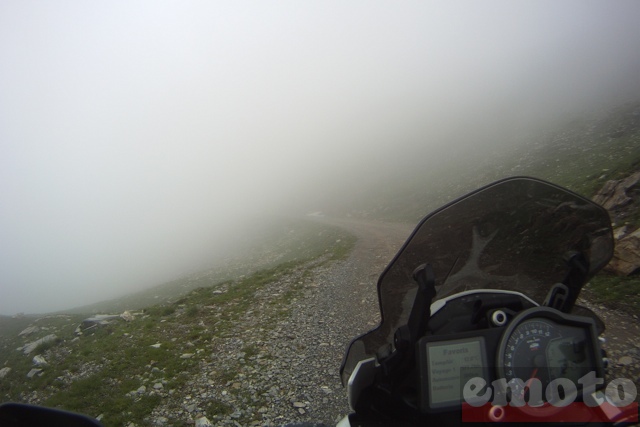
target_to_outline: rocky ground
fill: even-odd
[[[345,348],[352,338],[374,326],[379,320],[376,286],[377,278],[412,230],[412,225],[346,220],[330,220],[331,224],[346,228],[359,239],[347,259],[329,262],[321,258],[299,266],[259,289],[253,296],[251,302],[223,333],[202,341],[195,335],[176,336],[174,332],[157,340],[162,349],[172,349],[174,358],[184,363],[184,378],[169,373],[168,361],[148,359],[144,372],[133,375],[131,390],[126,393],[125,408],[151,404],[151,413],[141,421],[125,421],[125,426],[168,425],[276,426],[306,422],[333,425],[349,411],[346,394],[340,382],[338,371]],[[604,320],[607,327],[605,348],[610,359],[609,378],[629,378],[640,384],[640,324],[637,317],[582,301]],[[110,363],[105,356],[55,380],[72,382],[95,375]],[[209,305],[199,308],[206,311],[207,324],[194,316],[194,327],[206,334],[217,327],[214,319],[222,316],[222,306]],[[65,352],[73,352],[74,342],[51,348],[43,354],[49,361],[65,359]],[[187,306],[163,317],[162,325],[176,324],[179,331],[189,311]],[[34,390],[22,395],[25,402],[42,403],[48,390]],[[120,371],[104,381],[123,381],[117,377],[129,373]],[[207,292],[223,293],[224,288]],[[63,327],[46,333],[65,331]]]
[[[610,309],[604,306],[593,304],[587,301],[582,300],[579,303],[595,312],[605,323],[606,329],[602,337],[605,340],[602,346],[606,353],[608,361],[607,376],[608,381],[618,378],[630,379],[636,386],[640,385],[640,321],[637,315],[630,315],[624,312]],[[640,395],[635,399],[640,403]]]
[[[259,295],[260,306],[268,307],[270,298],[287,291],[294,284],[302,285],[302,292],[291,302],[289,316],[266,325],[258,307],[235,326],[236,331],[219,343],[210,357],[204,356],[200,364],[200,374],[190,380],[184,389],[174,394],[171,403],[157,408],[152,415],[156,422],[189,415],[196,419],[213,399],[230,413],[214,415],[207,411],[208,420],[219,425],[282,425],[298,422],[312,422],[333,425],[349,411],[346,395],[339,378],[339,368],[346,345],[357,335],[372,328],[379,320],[375,287],[378,276],[409,233],[411,226],[348,221],[342,223],[358,235],[359,241],[347,260],[312,268],[310,276],[301,269],[284,279],[272,284]],[[218,372],[231,370],[236,374],[222,383],[216,380]],[[241,349],[250,344],[254,350],[249,354]]]
[[[379,321],[375,286],[378,276],[413,228],[407,225],[342,220],[334,223],[346,227],[358,236],[359,240],[351,256],[346,260],[312,269],[312,274],[305,279],[301,274],[275,284],[261,297],[268,301],[270,293],[285,292],[292,281],[303,285],[303,292],[292,302],[289,316],[266,328],[258,315],[246,318],[238,327],[238,333],[225,341],[208,362],[201,364],[201,374],[192,379],[176,409],[193,413],[198,418],[198,408],[205,407],[211,397],[233,409],[233,413],[208,416],[215,425],[283,425],[288,423],[309,422],[333,425],[349,411],[345,391],[339,382],[338,371],[345,347],[350,339],[374,326]],[[599,315],[607,325],[605,348],[609,358],[609,378],[628,378],[640,384],[640,323],[636,317],[582,301],[587,306]],[[235,367],[237,375],[222,385],[212,379],[221,365]],[[174,409],[163,407],[155,412],[156,419],[170,418]],[[250,355],[238,350],[252,342],[258,349],[256,353]]]

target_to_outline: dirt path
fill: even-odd
[[[344,292],[344,297],[335,302],[341,306],[337,312],[348,313],[351,319],[344,319],[360,332],[366,332],[379,321],[379,309],[377,291],[377,282],[380,275],[402,246],[414,228],[414,224],[394,223],[348,219],[323,219],[330,225],[342,227],[356,236],[358,240],[346,263],[336,265],[334,275],[336,280],[342,281],[339,285]],[[354,307],[358,308],[354,314]]]

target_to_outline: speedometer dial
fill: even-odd
[[[593,370],[598,378],[602,378],[603,372],[601,358],[595,356],[598,348],[594,322],[590,318],[567,315],[545,307],[537,307],[525,311],[512,320],[501,339],[497,356],[497,369],[499,378],[504,378],[509,385],[512,393],[519,393],[522,398],[535,379],[540,380],[543,393],[550,382],[557,378],[565,378],[571,381],[579,388],[579,379]]]
[[[505,372],[505,378],[508,382],[515,378],[521,379],[525,383],[534,378],[539,379],[544,387],[549,381],[549,363],[547,355],[547,350],[552,340],[560,337],[557,325],[550,321],[535,318],[520,323],[513,331],[507,339],[503,361]]]

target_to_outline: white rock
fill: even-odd
[[[155,348],[157,349],[161,347],[161,343],[157,343],[149,346]]]
[[[181,359],[188,359],[192,358],[194,354],[192,353],[185,353],[180,356]]]
[[[40,355],[36,355],[33,359],[33,363],[37,366],[43,366],[43,367],[48,365],[47,361],[45,360],[43,356]]]
[[[195,427],[212,427],[213,425],[205,416],[198,418],[195,421]]]
[[[33,342],[29,343],[23,347],[22,348],[23,354],[27,355],[36,349],[39,345],[44,344],[55,341],[58,337],[54,334],[51,334]]]
[[[11,368],[9,367],[5,367],[1,369],[0,370],[0,379],[4,378],[11,370]]]
[[[618,361],[619,364],[626,366],[633,364],[633,359],[629,356],[622,356]]]
[[[32,378],[36,375],[40,374],[42,371],[42,369],[34,368],[35,369],[31,369],[27,375],[28,378]]]
[[[19,336],[28,335],[38,331],[40,329],[36,326],[30,326],[19,333]]]
[[[120,316],[122,319],[128,322],[132,321],[136,318],[128,311],[124,311]]]

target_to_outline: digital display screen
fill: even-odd
[[[474,338],[426,343],[427,349],[429,392],[430,407],[435,408],[458,403],[462,401],[462,387],[470,378],[479,377],[485,378],[485,371],[486,361],[484,340],[481,336]]]
[[[591,356],[591,348],[585,329],[571,326],[561,326],[562,337],[551,340],[548,345],[546,351],[547,364],[550,378],[566,378],[577,384],[579,378],[588,373],[592,369],[593,363]]]

